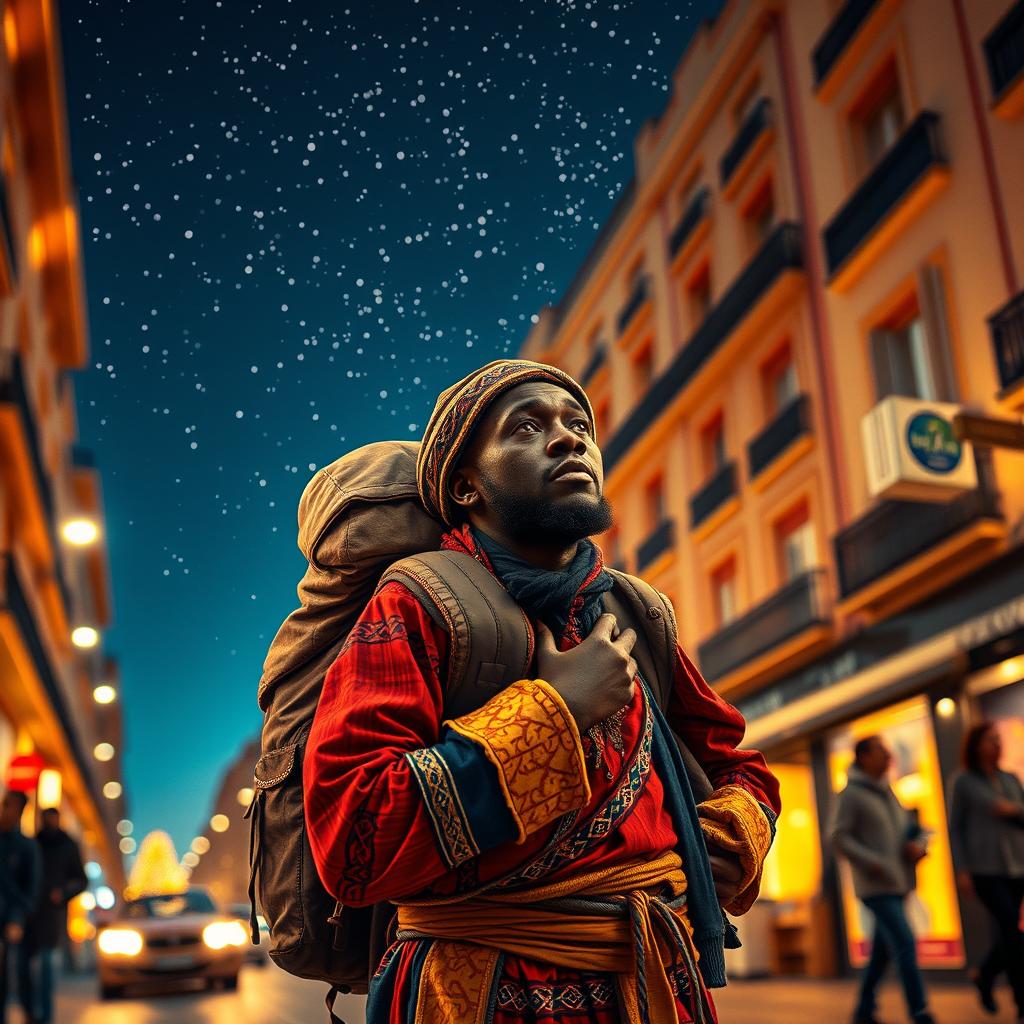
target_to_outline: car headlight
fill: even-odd
[[[210,949],[217,950],[223,949],[229,946],[238,947],[244,945],[248,937],[244,927],[237,921],[219,921],[207,925],[203,931],[203,941]]]
[[[108,956],[119,956],[134,957],[142,951],[143,945],[142,935],[137,931],[131,929],[117,928],[109,928],[100,932],[98,939],[98,945],[101,952]]]

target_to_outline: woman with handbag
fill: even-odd
[[[963,747],[963,770],[954,780],[949,819],[951,843],[958,884],[964,896],[976,895],[992,916],[998,930],[996,941],[973,978],[982,1006],[991,1014],[998,1012],[991,989],[999,973],[1005,971],[1014,994],[1019,1021],[1024,1023],[1024,935],[1019,926],[1024,890],[1024,789],[1016,775],[998,768],[1002,752],[999,734],[992,721],[982,721],[968,730]]]

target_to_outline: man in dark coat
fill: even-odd
[[[20,820],[27,803],[26,794],[16,791],[7,791],[0,802],[0,1024],[6,1020],[7,988],[9,973],[9,952],[20,947],[25,937],[26,924],[36,902],[41,872],[40,857],[35,843],[21,833]],[[31,980],[28,971],[19,970],[19,997],[28,1019],[34,1022]]]
[[[53,1011],[54,961],[66,935],[68,902],[86,888],[87,880],[79,848],[74,839],[60,827],[60,817],[58,808],[47,808],[42,813],[40,830],[36,837],[42,860],[42,880],[34,913],[29,923],[29,942],[25,950],[38,961],[37,1007],[39,1024],[49,1024]]]

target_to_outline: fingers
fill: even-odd
[[[620,649],[623,653],[628,654],[632,651],[637,639],[637,633],[631,628],[627,628],[620,633],[613,641],[614,645]]]
[[[740,864],[732,857],[709,853],[709,858],[713,877],[716,883],[734,884],[741,880],[743,872]]]
[[[588,637],[596,637],[611,640],[617,629],[617,620],[613,613],[605,612],[597,620]]]
[[[554,638],[549,628],[542,622],[538,620],[535,627],[538,653],[542,651],[546,653],[551,652],[557,653],[557,649]]]

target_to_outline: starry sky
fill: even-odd
[[[295,512],[302,489],[317,468],[372,439],[418,438],[439,390],[483,362],[518,350],[541,306],[558,301],[632,172],[632,142],[644,120],[662,111],[675,65],[701,20],[719,8],[719,0],[500,0],[487,3],[362,3],[64,0],[61,13],[73,168],[79,194],[90,326],[91,362],[75,377],[81,442],[94,450],[103,479],[115,618],[103,641],[120,662],[125,723],[125,788],[136,836],[166,827],[182,852],[207,821],[223,769],[261,726],[255,693],[266,648],[290,609],[305,563],[296,546]]]

